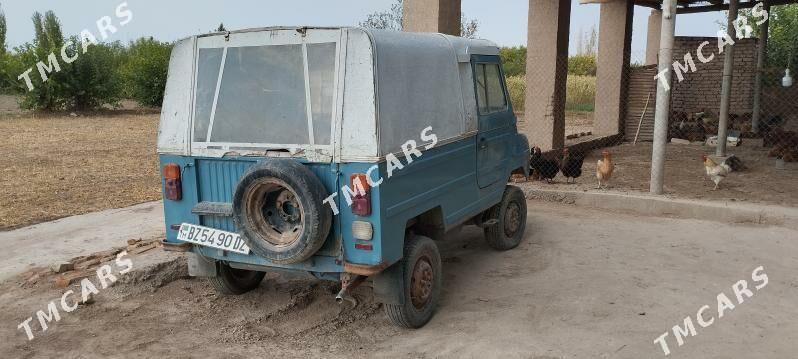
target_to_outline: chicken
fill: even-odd
[[[615,169],[615,165],[612,160],[610,152],[606,150],[602,151],[603,159],[598,160],[596,170],[596,176],[598,180],[598,185],[597,189],[601,189],[603,185],[606,185],[610,180]]]
[[[550,160],[543,158],[540,147],[533,147],[531,155],[530,167],[533,171],[533,176],[537,176],[538,179],[551,183],[553,178],[554,178],[560,170],[556,161]]]
[[[717,190],[721,182],[732,172],[732,168],[725,162],[718,164],[706,155],[703,155],[704,164],[706,171],[707,176],[716,184],[713,190]]]
[[[567,148],[563,150],[563,158],[560,164],[560,170],[566,178],[568,184],[571,178],[573,178],[575,183],[576,178],[580,177],[582,173],[582,168],[584,160],[584,155],[580,153],[574,154],[570,154]]]

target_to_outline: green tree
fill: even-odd
[[[82,111],[95,109],[105,105],[117,105],[121,96],[122,87],[118,71],[123,48],[120,44],[93,44],[84,54],[80,39],[71,36],[71,46],[67,46],[64,51],[66,56],[75,60],[68,62],[62,56],[62,48],[66,42],[62,30],[60,22],[52,11],[48,11],[44,16],[37,12],[32,17],[35,36],[33,43],[25,44],[15,49],[15,60],[9,62],[14,74],[21,74],[27,71],[34,87],[30,91],[24,83],[14,79],[23,96],[21,106],[27,109],[50,111],[69,109]],[[42,73],[47,76],[46,82],[42,77]],[[49,67],[51,71],[47,72],[43,67]]]
[[[137,40],[130,45],[127,55],[127,60],[123,67],[122,71],[125,81],[127,94],[141,104],[147,106],[158,107],[162,105],[172,47],[171,43],[160,42],[150,37]]]
[[[6,35],[7,37],[7,24],[5,15],[2,9],[2,5],[0,3],[0,92],[8,92],[12,85],[9,72],[10,68],[10,55],[7,50]]]
[[[77,36],[70,39],[77,46],[67,47],[68,56],[80,55],[78,59],[70,64],[62,64],[63,76],[57,79],[59,88],[59,96],[64,108],[79,111],[93,110],[106,105],[117,106],[122,96],[122,80],[118,70],[120,65],[123,48],[119,43],[93,45],[86,53],[82,53],[82,47]]]
[[[768,65],[782,69],[787,68],[795,69],[798,64],[798,4],[790,4],[792,5],[775,6],[771,8],[770,15],[769,39],[768,46]]]
[[[225,24],[221,23],[220,24],[216,30],[214,31],[219,32],[226,32],[227,30],[224,25]]]
[[[57,69],[53,67],[53,72],[48,75],[48,81],[42,81],[36,64],[40,62],[49,64],[48,55],[61,51],[59,47],[57,52],[55,44],[63,43],[63,38],[59,40],[51,37],[61,36],[60,23],[52,11],[48,11],[45,16],[36,11],[32,16],[34,28],[34,39],[32,45],[22,45],[17,51],[23,64],[29,64],[32,71],[28,73],[34,84],[34,90],[24,92],[21,108],[51,111],[63,108],[64,104],[63,98],[59,95],[60,89],[59,85],[63,80],[64,75],[59,62]]]
[[[527,51],[526,47],[521,46],[517,47],[505,47],[500,49],[500,55],[506,76],[510,77],[517,76],[524,76],[526,73],[526,63]]]
[[[595,55],[576,55],[569,57],[568,63],[568,73],[573,75],[584,76],[596,76],[597,68],[596,59]]]
[[[798,62],[798,4],[788,4],[790,5],[772,6],[769,12],[769,29],[767,65],[770,67],[782,70],[786,68],[790,68],[794,69]],[[761,25],[756,24],[763,18],[754,16],[751,9],[746,9],[741,11],[741,16],[746,18],[748,23],[754,30],[754,35],[759,36]],[[725,29],[726,25],[725,23],[721,26]]]
[[[2,9],[2,5],[0,3],[0,59],[7,53],[7,45],[6,41],[7,33],[7,25],[5,13]]]

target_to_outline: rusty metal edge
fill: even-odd
[[[350,273],[358,275],[369,276],[378,274],[389,267],[390,264],[383,262],[377,265],[368,265],[356,264],[345,262],[344,265],[344,270],[346,273]]]

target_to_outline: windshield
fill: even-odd
[[[336,43],[312,43],[308,44],[298,44],[217,48],[201,48],[198,53],[194,115],[193,141],[201,143],[308,145],[330,145],[335,83]]]

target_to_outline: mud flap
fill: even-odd
[[[373,294],[377,302],[387,304],[401,305],[404,304],[405,296],[404,284],[405,285],[402,261],[394,264],[373,277]]]
[[[216,262],[214,260],[200,256],[195,253],[186,253],[188,261],[188,269],[190,277],[215,277],[218,275]]]

